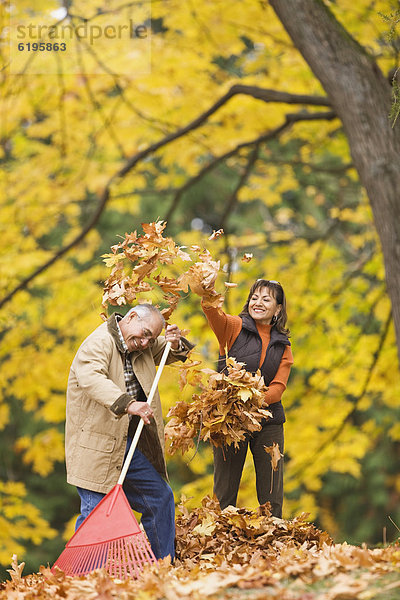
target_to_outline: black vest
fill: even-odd
[[[238,336],[229,351],[229,356],[233,357],[239,362],[243,362],[247,371],[254,373],[260,368],[265,384],[268,386],[275,376],[278,369],[286,346],[290,344],[288,337],[285,334],[279,333],[275,327],[271,327],[271,335],[263,364],[259,368],[262,347],[262,341],[257,329],[256,324],[252,317],[247,314],[241,315],[242,323],[242,328]],[[268,408],[273,415],[273,418],[268,420],[266,424],[280,424],[285,422],[285,415],[282,403],[280,402],[271,404]],[[225,356],[219,355],[217,371],[221,372],[226,369],[226,363]]]

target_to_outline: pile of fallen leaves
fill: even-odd
[[[103,569],[86,576],[66,577],[60,570],[53,574],[48,567],[41,567],[39,573],[22,577],[23,565],[14,557],[9,581],[0,585],[0,600],[202,600],[206,598],[211,600],[234,599],[245,595],[248,600],[319,600],[371,599],[377,590],[391,598],[397,597],[394,590],[400,590],[400,549],[398,545],[377,549],[340,544],[334,544],[327,533],[319,530],[305,520],[305,515],[288,521],[272,517],[266,505],[255,511],[230,507],[221,511],[216,501],[207,496],[200,507],[190,511],[181,502],[177,519],[177,558],[173,566],[167,558],[145,568],[140,578],[123,581],[111,578]]]
[[[319,530],[312,524],[307,522],[305,513],[290,521],[283,520],[272,516],[268,504],[259,507],[257,511],[229,506],[221,512],[217,499],[208,497],[203,499],[201,507],[189,512],[185,505],[186,498],[181,501],[176,522],[176,535],[177,539],[176,554],[180,564],[192,568],[201,561],[208,561],[215,566],[225,563],[243,565],[256,563],[261,559],[267,560],[276,558],[283,548],[294,548],[307,550],[333,544],[332,540],[327,533]]]
[[[198,573],[196,585],[190,578],[180,586],[188,593],[205,591],[211,584],[214,593],[228,587],[236,587],[253,591],[254,597],[247,593],[245,597],[312,600],[316,598],[329,600],[359,598],[359,593],[364,591],[375,581],[388,574],[394,574],[388,585],[388,590],[400,589],[400,547],[397,545],[379,549],[371,549],[343,544],[334,544],[328,533],[320,530],[306,520],[307,514],[303,514],[292,520],[284,520],[271,516],[268,504],[260,507],[255,511],[242,508],[227,507],[222,512],[216,499],[205,497],[201,507],[190,511],[185,508],[185,498],[180,505],[176,524],[177,536],[177,567],[185,569],[187,573]],[[315,596],[304,588],[328,578],[331,585],[324,595],[320,589]],[[296,583],[295,588],[299,595],[288,589],[291,583]],[[256,590],[262,588],[262,594],[257,595]],[[218,597],[228,597],[219,593]]]
[[[213,289],[220,267],[219,261],[214,261],[209,251],[195,245],[188,247],[178,246],[171,237],[164,237],[165,220],[142,224],[143,234],[136,232],[126,233],[121,242],[111,247],[111,253],[103,255],[106,266],[111,268],[110,274],[104,284],[103,293],[103,306],[133,304],[145,297],[148,292],[161,291],[163,302],[168,306],[161,311],[167,320],[178,305],[182,293],[188,293],[188,288],[205,298],[205,302],[210,306],[222,306],[224,297]],[[164,275],[165,266],[173,266],[178,273],[177,277]],[[222,230],[211,235],[209,239],[214,239],[222,234]],[[184,263],[191,265],[184,269]]]
[[[219,373],[211,369],[197,370],[197,374],[204,374],[207,378],[206,382],[202,382],[200,377],[193,380],[202,390],[200,394],[194,394],[191,402],[180,401],[170,409],[167,416],[171,418],[165,429],[165,434],[170,443],[168,451],[172,455],[179,449],[184,453],[195,445],[194,439],[209,441],[214,447],[233,444],[236,448],[247,434],[261,429],[261,420],[271,417],[271,413],[265,409],[265,394],[267,390],[260,372],[253,374],[245,370],[243,363],[236,362],[233,357],[226,358],[227,374]],[[196,370],[192,368],[192,377]]]

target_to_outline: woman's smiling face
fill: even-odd
[[[257,322],[264,324],[270,324],[273,317],[278,315],[280,311],[280,305],[277,303],[272,290],[267,287],[263,287],[257,289],[250,298],[248,306],[248,311],[251,317]]]

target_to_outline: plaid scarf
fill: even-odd
[[[115,316],[119,336],[124,352],[122,356],[123,360],[124,370],[124,376],[126,388],[126,392],[130,395],[137,401],[145,401],[146,399],[144,395],[140,384],[133,370],[132,364],[130,358],[130,354],[127,346],[123,337],[119,326],[119,322],[122,318],[121,314]]]

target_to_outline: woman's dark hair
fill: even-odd
[[[281,307],[281,309],[276,321],[273,324],[279,332],[290,336],[290,330],[286,326],[287,318],[286,303],[286,299],[284,291],[280,283],[274,280],[258,279],[252,286],[251,288],[245,304],[240,314],[240,316],[244,314],[249,314],[248,311],[249,302],[254,293],[259,289],[265,287],[269,289],[276,301]]]

